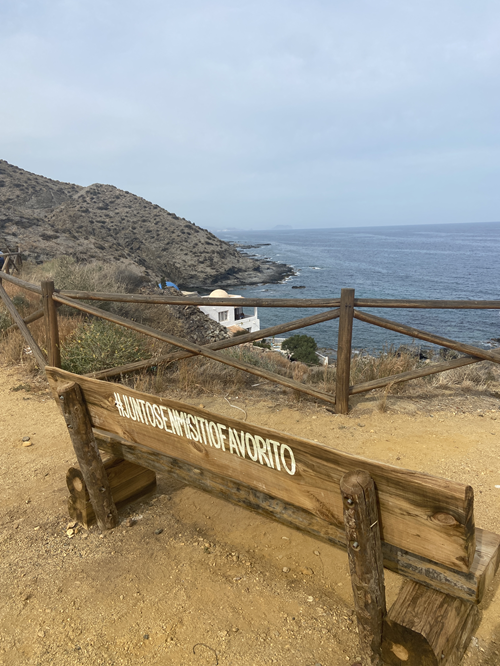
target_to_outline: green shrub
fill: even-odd
[[[319,364],[318,358],[316,355],[317,344],[313,337],[303,334],[297,334],[288,338],[282,343],[282,348],[292,352],[292,360],[315,365]]]
[[[261,341],[257,341],[253,342],[253,346],[254,346],[270,350],[272,349],[270,342],[269,344],[266,339],[262,339]]]
[[[12,325],[12,321],[10,317],[6,312],[0,311],[0,332],[5,330]]]
[[[78,327],[72,335],[67,338],[62,348],[62,365],[63,369],[79,374],[84,374],[115,367],[148,358],[150,354],[144,341],[139,335],[132,331],[100,319],[95,319],[85,322]]]

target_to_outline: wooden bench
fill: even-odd
[[[305,532],[325,542],[347,547],[362,649],[366,663],[414,666],[458,664],[479,621],[478,606],[499,565],[500,537],[474,526],[473,492],[470,486],[350,455],[321,444],[211,413],[190,405],[47,367],[46,372],[54,395],[64,414],[81,470],[78,485],[80,494],[86,491],[101,529],[113,528],[118,522],[115,501],[126,499],[127,474],[134,478],[129,494],[136,495],[142,484],[150,490],[155,479],[140,470],[166,471],[182,481]],[[383,566],[406,577],[395,605],[386,613],[383,577]],[[129,472],[117,473],[117,458],[138,465]],[[114,462],[105,469],[98,450],[114,455]],[[121,479],[115,483],[110,468]],[[88,500],[81,494],[80,505]]]

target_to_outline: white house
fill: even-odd
[[[234,307],[228,306],[199,306],[201,311],[208,315],[212,319],[229,328],[234,326],[245,329],[249,332],[255,332],[260,330],[260,322],[258,318],[258,312],[257,307],[253,308],[254,312],[253,315],[246,314],[241,306],[239,308],[236,302]],[[208,296],[214,298],[227,298],[236,299],[243,297],[239,295],[231,295],[221,289],[216,289]]]

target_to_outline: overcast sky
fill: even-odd
[[[500,221],[500,3],[496,0],[282,0],[182,0],[3,0],[0,4],[0,156],[15,165],[52,178],[81,184],[108,183],[140,195],[206,228],[267,228],[286,223],[298,228],[314,227]]]

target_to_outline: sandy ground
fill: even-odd
[[[62,417],[43,382],[24,375],[21,368],[2,368],[0,388],[0,590],[0,665],[49,665],[140,664],[184,666],[257,666],[277,663],[289,666],[338,666],[358,661],[357,633],[345,552],[187,487],[173,486],[167,477],[159,479],[157,495],[123,510],[119,527],[102,535],[96,527],[68,538],[65,473],[76,462]],[[387,412],[378,411],[376,397],[360,399],[349,416],[339,416],[311,403],[294,404],[279,391],[240,397],[208,396],[187,401],[213,411],[265,425],[322,442],[356,454],[472,484],[476,494],[476,525],[500,533],[500,401],[495,394],[440,394],[431,398],[389,398]],[[466,665],[500,665],[500,573],[482,603],[482,622],[463,660]],[[393,602],[402,579],[386,571],[387,603]],[[130,516],[137,520],[132,527],[125,526]],[[30,446],[23,446],[22,437],[30,437]]]

